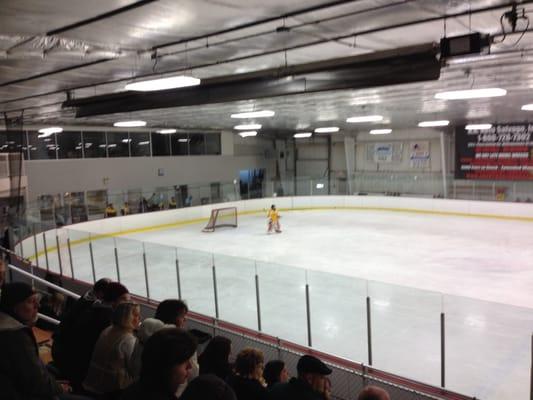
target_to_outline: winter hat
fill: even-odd
[[[110,282],[104,290],[104,295],[103,299],[105,302],[112,303],[116,301],[123,295],[129,293],[128,289],[125,286],[118,282]]]
[[[0,310],[6,312],[11,312],[16,305],[22,302],[31,296],[35,293],[34,289],[28,284],[21,282],[14,282],[5,285],[2,289],[0,303]]]

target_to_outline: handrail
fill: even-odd
[[[38,282],[48,287],[50,287],[76,300],[80,298],[81,296],[68,290],[61,287],[25,271],[11,264],[7,264],[9,268],[19,273],[32,279],[33,280]]]
[[[40,319],[41,319],[54,325],[59,325],[60,323],[60,321],[48,316],[44,314],[38,313],[39,320]]]

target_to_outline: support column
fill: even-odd
[[[344,144],[346,165],[346,175],[348,186],[347,194],[352,195],[354,191],[354,182],[355,160],[355,138],[353,137],[345,136],[344,140]]]

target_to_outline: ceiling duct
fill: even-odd
[[[76,117],[85,117],[134,111],[227,102],[343,89],[358,89],[431,80],[437,80],[440,75],[440,64],[437,58],[437,49],[435,45],[429,44],[358,56],[340,58],[318,62],[207,79],[203,79],[201,85],[195,87],[146,93],[124,92],[64,101],[63,107],[76,107]]]

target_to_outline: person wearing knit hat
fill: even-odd
[[[103,301],[107,303],[111,304],[115,306],[122,302],[126,302],[130,301],[129,291],[125,286],[118,282],[110,282],[104,289]]]
[[[31,328],[35,323],[38,314],[39,300],[38,295],[29,284],[18,282],[5,284],[0,301],[0,361],[0,375],[8,382],[9,388],[1,388],[3,393],[16,393],[18,398],[51,398],[63,394],[63,389],[48,372],[39,358],[38,347]]]

